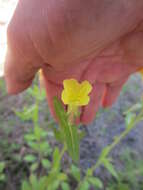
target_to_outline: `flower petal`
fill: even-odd
[[[78,106],[84,106],[88,104],[90,100],[90,97],[88,96],[84,96],[80,99],[79,103],[80,105]]]
[[[63,102],[65,105],[69,104],[69,99],[65,90],[63,90],[62,93],[61,98]]]
[[[77,80],[73,79],[67,79],[63,81],[64,89],[67,91],[75,91],[75,89],[79,89],[79,84]]]
[[[77,80],[73,79],[68,79],[63,81],[64,89],[62,92],[62,97],[61,97],[63,102],[65,103],[63,104],[77,106],[87,105],[89,103],[90,97],[87,95],[91,92],[92,88],[92,85],[87,81],[85,81],[80,84]]]
[[[87,81],[83,81],[80,85],[80,92],[79,92],[81,96],[87,95],[91,92],[92,88],[92,85]]]

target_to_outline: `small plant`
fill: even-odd
[[[30,129],[24,136],[25,141],[30,150],[30,152],[25,155],[23,159],[30,165],[30,175],[28,180],[23,181],[21,189],[24,190],[67,190],[71,189],[80,190],[90,190],[91,188],[98,189],[104,189],[104,184],[99,177],[95,177],[94,173],[100,166],[104,166],[118,183],[118,188],[127,189],[129,185],[120,182],[120,174],[114,167],[112,163],[112,158],[110,157],[110,153],[121,141],[136,125],[139,121],[143,120],[143,101],[134,106],[125,113],[126,128],[120,135],[115,137],[112,143],[103,149],[95,165],[90,168],[89,167],[83,176],[81,170],[78,165],[80,149],[80,141],[84,135],[76,123],[77,118],[80,116],[80,106],[86,106],[90,99],[89,94],[92,88],[90,84],[86,81],[80,84],[74,79],[64,80],[64,89],[62,93],[62,100],[68,107],[67,111],[65,111],[61,102],[57,97],[54,98],[54,102],[55,112],[57,116],[59,127],[52,125],[48,125],[46,130],[40,126],[39,121],[39,102],[44,99],[45,95],[41,95],[41,92],[37,86],[34,86],[34,88],[29,90],[30,95],[35,99],[35,103],[31,107],[25,108],[23,112],[15,112],[23,121],[31,120],[33,125],[32,130]],[[53,135],[60,144],[60,146],[51,147],[48,142],[48,137],[49,131],[53,133]],[[67,168],[63,169],[62,164],[63,159],[65,154],[68,154],[71,159],[67,158],[69,159]],[[71,188],[71,179],[75,181],[75,186]],[[107,188],[111,190],[112,186]]]
[[[117,181],[113,180],[110,181],[108,185],[108,190],[113,190],[115,189],[120,190],[124,189],[127,190],[134,189],[141,190],[143,186],[142,177],[143,179],[143,160],[141,159],[136,159],[136,153],[131,150],[127,149],[126,149],[120,157],[122,162],[123,168],[119,171],[118,172],[118,179]]]
[[[33,172],[39,168],[41,168],[42,167],[46,169],[51,167],[50,166],[49,155],[51,155],[52,150],[47,140],[48,134],[48,132],[40,126],[39,125],[39,101],[41,101],[45,99],[45,95],[44,91],[39,89],[38,86],[34,85],[34,87],[28,90],[29,93],[35,100],[34,104],[27,108],[26,109],[25,107],[23,112],[16,112],[17,115],[24,121],[31,120],[33,124],[33,130],[29,130],[24,136],[25,141],[31,151],[31,153],[27,154],[24,156],[24,160],[29,163],[31,163],[31,167],[30,168],[31,172]]]
[[[38,178],[37,177],[37,176],[32,174],[29,178],[29,182],[25,181],[22,184],[22,190],[48,190],[56,190],[59,186],[64,187],[69,187],[68,183],[66,183],[66,182],[68,178],[66,174],[62,172],[61,171],[61,162],[60,164],[64,151],[64,149],[61,153],[57,146],[54,150],[52,160],[53,160],[51,165],[51,169],[49,170],[49,174],[46,176],[42,176]]]

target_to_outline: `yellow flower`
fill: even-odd
[[[64,89],[62,92],[62,100],[65,105],[68,105],[73,107],[84,106],[88,104],[90,100],[90,97],[88,95],[91,91],[92,90],[92,86],[88,81],[84,81],[81,83],[80,84],[77,80],[73,79],[68,79],[63,81]]]

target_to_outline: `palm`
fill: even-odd
[[[81,117],[85,123],[93,119],[95,112],[102,103],[105,106],[110,105],[116,98],[122,86],[130,74],[142,67],[142,57],[143,46],[141,40],[143,41],[142,13],[143,5],[143,1],[125,1],[111,1],[109,7],[109,3],[105,0],[100,1],[98,0],[85,1],[87,0],[61,1],[44,1],[36,0],[36,4],[34,0],[30,1],[26,0],[20,2],[9,28],[8,33],[9,51],[5,68],[6,78],[9,89],[12,92],[18,92],[28,87],[35,73],[39,68],[43,68],[45,79],[48,98],[50,106],[52,107],[52,97],[55,95],[60,95],[62,89],[61,87],[63,79],[68,78],[75,78],[79,80],[88,80],[93,84],[94,88],[91,96],[91,100],[89,106],[84,111]],[[12,71],[18,75],[11,75]],[[20,78],[21,84],[17,84]],[[35,14],[31,10],[35,10]]]

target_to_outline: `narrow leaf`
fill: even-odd
[[[96,187],[101,189],[102,187],[103,189],[103,184],[101,180],[99,178],[95,177],[91,177],[89,178],[88,179],[89,183],[91,183],[96,189]]]
[[[0,172],[4,172],[3,171],[5,167],[5,163],[4,162],[0,162]]]
[[[32,190],[32,189],[29,183],[25,181],[22,183],[22,190]]]
[[[52,169],[55,169],[57,172],[60,168],[60,158],[61,160],[60,156],[60,152],[58,148],[56,147],[53,153],[53,164]]]
[[[36,158],[34,155],[30,154],[28,156],[27,154],[24,158],[25,161],[29,162],[33,162],[37,159]]]
[[[29,178],[30,182],[32,186],[32,189],[37,190],[38,190],[38,180],[36,176],[32,174]]]
[[[136,116],[136,114],[131,112],[129,113],[128,113],[125,119],[126,124],[127,128],[129,126],[131,122],[133,122]]]
[[[102,151],[99,159],[101,160],[105,158],[106,158],[106,157],[110,151],[110,146],[106,146],[108,147],[105,147]]]
[[[79,182],[80,180],[80,176],[81,178],[80,173],[80,169],[74,165],[72,165],[71,169],[71,173],[75,179]]]
[[[59,173],[58,175],[58,179],[59,181],[63,181],[67,180],[67,175],[63,173]]]
[[[74,161],[78,161],[79,159],[79,147],[80,139],[77,126],[69,125],[68,120],[68,118],[66,112],[65,112],[63,107],[60,101],[55,97],[54,99],[54,103],[55,111],[59,121],[62,131],[64,135],[64,139],[67,146],[68,151],[70,155]]]
[[[117,179],[118,179],[118,175],[115,169],[114,170],[114,166],[106,159],[104,159],[103,162],[104,167]]]
[[[68,149],[68,151],[70,155],[74,161],[78,161],[79,159],[79,146],[80,142],[79,137],[77,126],[72,126],[68,125],[70,126],[66,129],[66,141]]]
[[[70,187],[68,183],[64,182],[61,184],[62,190],[70,190]]]
[[[42,159],[42,166],[47,169],[48,168],[49,169],[51,165],[50,161],[47,159]]]
[[[81,184],[80,189],[81,190],[89,190],[90,185],[88,181],[85,181]]]
[[[36,169],[37,171],[38,165],[39,167],[38,163],[33,163],[30,168],[30,169],[33,173]]]

